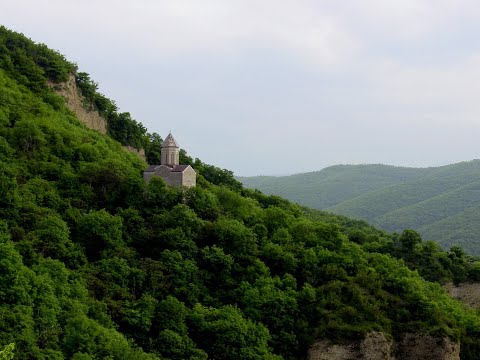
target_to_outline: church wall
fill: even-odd
[[[188,167],[183,173],[182,182],[182,186],[191,187],[197,186],[196,185],[196,174],[194,170],[190,167]]]
[[[173,186],[180,187],[182,186],[182,173],[178,172],[170,172],[166,178],[165,179],[166,183]]]
[[[169,177],[171,170],[170,168],[164,165],[159,165],[155,170],[155,175],[159,176],[165,179]]]
[[[152,172],[144,172],[143,175],[144,180],[148,183],[155,174]]]

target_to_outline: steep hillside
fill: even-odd
[[[400,232],[404,229],[409,228],[419,231],[425,239],[433,239],[446,248],[459,245],[480,256],[480,239],[475,234],[480,234],[480,213],[475,210],[480,198],[480,159],[441,167],[420,169],[412,168],[402,168],[380,165],[346,165],[330,167],[319,172],[274,178],[268,177],[238,178],[245,186],[256,188],[265,192],[282,196],[305,205],[343,215],[366,220],[389,231]]]
[[[429,173],[431,169],[421,169],[405,168],[382,165],[336,165],[324,169],[320,171],[279,177],[266,176],[250,177],[237,177],[247,188],[256,188],[267,194],[274,194],[317,209],[324,209],[363,194],[383,187],[417,178]]]
[[[449,297],[438,282],[480,280],[480,265],[458,248],[445,253],[410,230],[398,236],[374,229],[365,223],[300,207],[280,198],[245,189],[228,172],[192,159],[182,152],[182,162],[193,164],[199,175],[196,188],[184,189],[170,187],[157,177],[146,186],[141,175],[146,163],[122,148],[126,141],[146,145],[150,159],[157,157],[161,140],[156,134],[147,134],[141,125],[126,115],[118,114],[107,98],[97,92],[96,85],[59,54],[16,33],[0,27],[0,349],[11,343],[6,352],[14,351],[15,359],[165,359],[236,359],[304,359],[310,346],[318,339],[340,341],[360,339],[373,332],[382,332],[388,339],[411,333],[423,333],[461,343],[461,359],[475,359],[480,350],[480,316]],[[107,119],[107,135],[84,127],[48,83],[65,81],[73,73],[84,97]]]
[[[77,118],[89,128],[96,130],[103,134],[107,134],[107,126],[106,119],[101,116],[93,104],[87,101],[86,101],[77,85],[75,76],[72,72],[68,77],[67,81],[58,83],[53,82],[50,84],[56,93],[65,99],[65,103],[70,110],[75,114]]]

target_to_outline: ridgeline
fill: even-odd
[[[138,156],[123,149],[122,144],[144,149],[149,163],[159,163],[161,137],[150,133],[127,113],[118,113],[115,103],[97,91],[99,86],[57,52],[5,28],[0,28],[0,347],[2,357],[14,352],[15,359],[287,359],[304,359],[316,338],[339,342],[361,339],[375,331],[393,340],[407,333],[428,334],[461,343],[461,359],[476,359],[480,349],[480,315],[450,298],[440,284],[480,279],[480,264],[456,246],[447,253],[409,229],[399,236],[372,228],[367,223],[304,208],[278,197],[243,188],[230,171],[208,165],[181,152],[181,163],[193,165],[198,175],[197,186],[186,190],[168,186],[158,177],[145,184],[141,174],[147,166]],[[95,109],[107,122],[107,135],[85,127],[55,91],[55,84],[63,84],[73,75],[89,109]]]
[[[282,177],[271,177],[263,176],[238,178],[247,188],[255,188],[268,194],[274,194],[313,208],[364,220],[387,231],[400,232],[407,228],[416,230],[426,239],[434,240],[446,249],[455,246],[460,246],[475,256],[480,254],[480,159],[445,166],[425,168],[410,168],[381,165],[339,165],[326,168],[321,171]]]

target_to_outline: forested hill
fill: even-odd
[[[371,331],[380,331],[393,338],[406,333],[427,333],[461,342],[461,359],[476,359],[480,349],[480,317],[475,311],[467,309],[449,297],[439,283],[480,280],[480,265],[457,247],[446,252],[409,230],[398,236],[374,229],[365,223],[302,208],[283,199],[243,188],[229,172],[192,159],[182,152],[182,162],[192,163],[199,174],[197,187],[188,190],[170,187],[157,177],[146,186],[141,176],[146,164],[120,146],[126,143],[146,147],[149,158],[156,162],[161,139],[125,113],[119,114],[113,102],[98,92],[98,86],[60,54],[0,26],[0,358],[13,351],[15,359],[166,359],[304,359],[308,348],[316,338],[338,341],[361,338]],[[108,136],[84,127],[52,89],[52,85],[66,80],[73,73],[83,94],[108,122]]]
[[[389,231],[401,232],[406,228],[415,229],[425,238],[434,240],[446,248],[456,245],[460,245],[474,255],[480,255],[480,188],[480,159],[440,167],[422,168],[411,168],[380,165],[341,165],[329,167],[320,171],[281,177],[242,177],[238,178],[246,187],[258,189],[267,194],[275,194],[304,205],[364,220]]]

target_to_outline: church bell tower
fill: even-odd
[[[166,137],[161,146],[161,164],[169,167],[173,167],[179,164],[179,147],[176,141],[173,137],[171,133]]]

